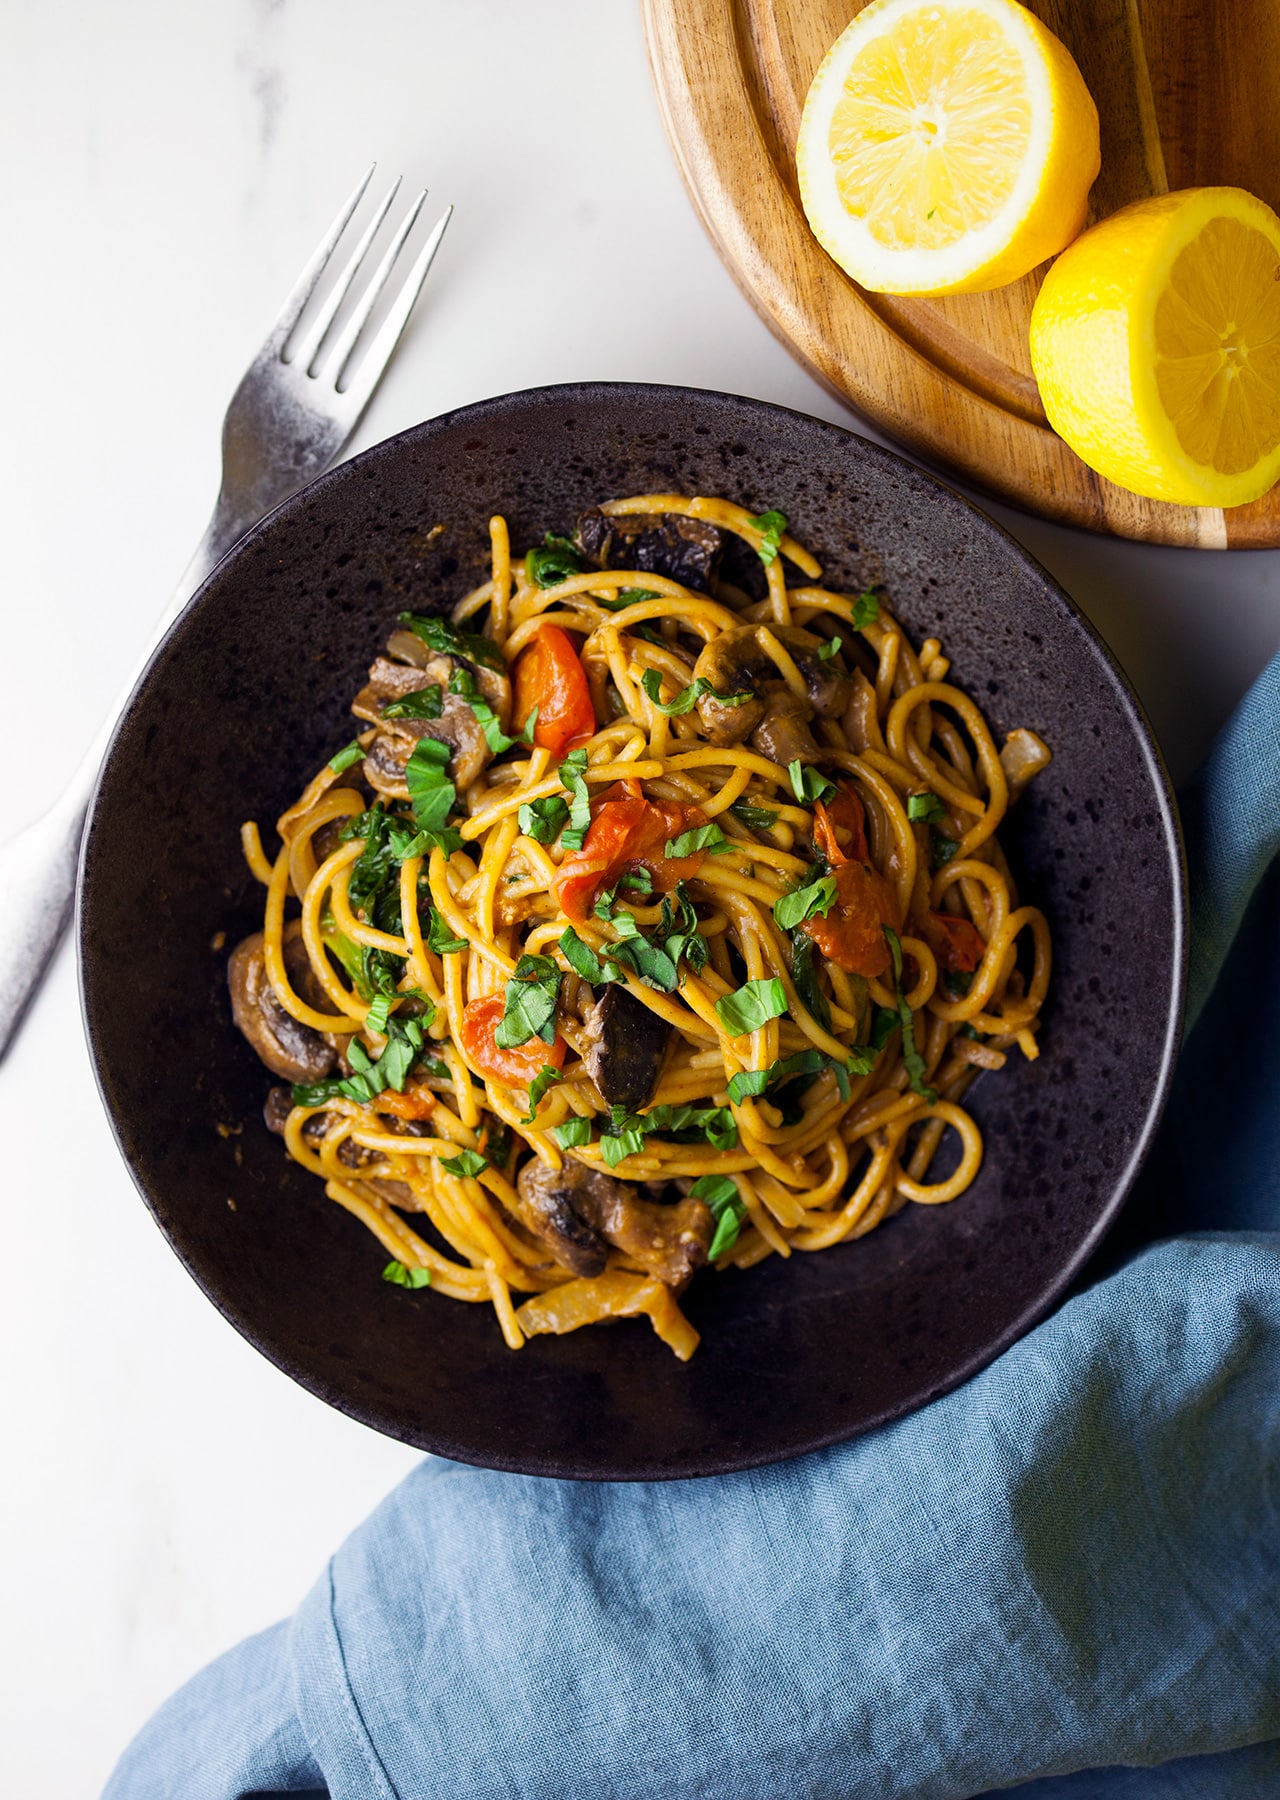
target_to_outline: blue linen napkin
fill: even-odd
[[[123,1755],[105,1800],[230,1800],[230,1796],[329,1791],[337,1800],[498,1799],[957,1800],[1017,1785],[1019,1800],[1274,1800],[1280,1792],[1280,794],[1280,656],[1243,702],[1183,804],[1194,893],[1189,1034],[1165,1131],[1099,1275],[981,1375],[916,1415],[841,1447],[761,1471],[694,1483],[593,1485],[521,1478],[428,1459],[340,1549],[295,1616],[235,1648],[173,1696]]]

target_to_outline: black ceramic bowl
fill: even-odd
[[[89,822],[80,904],[81,977],[88,1030],[104,1099],[135,1181],[178,1255],[227,1319],[284,1371],[355,1418],[425,1449],[498,1468],[569,1477],[658,1478],[725,1472],[830,1444],[916,1407],[977,1371],[1045,1312],[1097,1244],[1131,1183],[1162,1106],[1178,1031],[1183,975],[1184,887],[1175,813],[1158,753],[1128,685],[1081,615],[1042,569],[993,523],[929,476],[849,432],[748,399],[671,388],[593,384],[507,395],[422,425],[335,470],[275,512],[221,564],[155,655],[117,731]],[[1001,729],[1033,727],[1055,751],[1003,833],[1025,893],[1048,912],[1056,963],[1038,1058],[981,1081],[972,1098],[988,1147],[979,1180],[949,1207],[911,1208],[860,1242],[695,1282],[685,1302],[704,1342],[683,1366],[640,1320],[506,1350],[490,1310],[383,1284],[381,1249],[264,1130],[260,1110],[270,1079],[230,1021],[223,948],[260,923],[262,894],[241,863],[237,828],[248,817],[270,823],[352,728],[347,707],[398,609],[457,596],[484,576],[489,515],[500,510],[522,546],[604,496],[651,490],[725,494],[757,510],[780,507],[838,589],[880,582],[913,636],[941,635],[960,682]]]

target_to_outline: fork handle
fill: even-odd
[[[102,761],[118,720],[158,643],[222,556],[256,520],[221,494],[208,527],[133,673],[58,799],[47,812],[0,848],[0,916],[5,930],[0,948],[0,1059],[6,1052],[33,997],[42,982],[70,918],[84,824]]]

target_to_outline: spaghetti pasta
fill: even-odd
[[[727,500],[653,494],[608,500],[563,537],[513,556],[504,519],[489,521],[492,570],[444,619],[404,614],[353,706],[362,730],[279,819],[274,856],[251,821],[242,830],[246,862],[266,890],[263,929],[234,952],[230,976],[236,1021],[287,1088],[273,1089],[266,1115],[289,1151],[391,1254],[386,1278],[492,1306],[505,1343],[640,1312],[682,1359],[699,1341],[676,1299],[698,1267],[739,1268],[856,1239],[908,1204],[949,1204],[973,1183],[984,1149],[963,1099],[971,1081],[1018,1050],[1032,1057],[1052,961],[1044,915],[1019,901],[996,836],[1010,801],[1050,758],[1035,734],[1019,728],[998,748],[984,714],[954,682],[938,638],[916,651],[882,595],[833,593],[780,514],[752,515]]]

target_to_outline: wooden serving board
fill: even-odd
[[[1280,487],[1250,506],[1226,510],[1189,508],[1137,498],[1095,474],[1049,429],[1039,398],[1028,352],[1028,319],[1043,270],[992,293],[919,300],[865,293],[840,270],[810,234],[799,200],[793,150],[808,86],[826,50],[867,0],[643,0],[649,52],[665,124],[690,193],[731,272],[769,325],[815,374],[871,421],[921,456],[1034,512],[1068,523],[1136,539],[1217,548],[1280,546]],[[1091,193],[1089,223],[1142,196],[1194,185],[1239,184],[1280,209],[1280,0],[1030,0],[1030,9],[1061,37],[1076,58],[1101,114],[1102,171]]]

